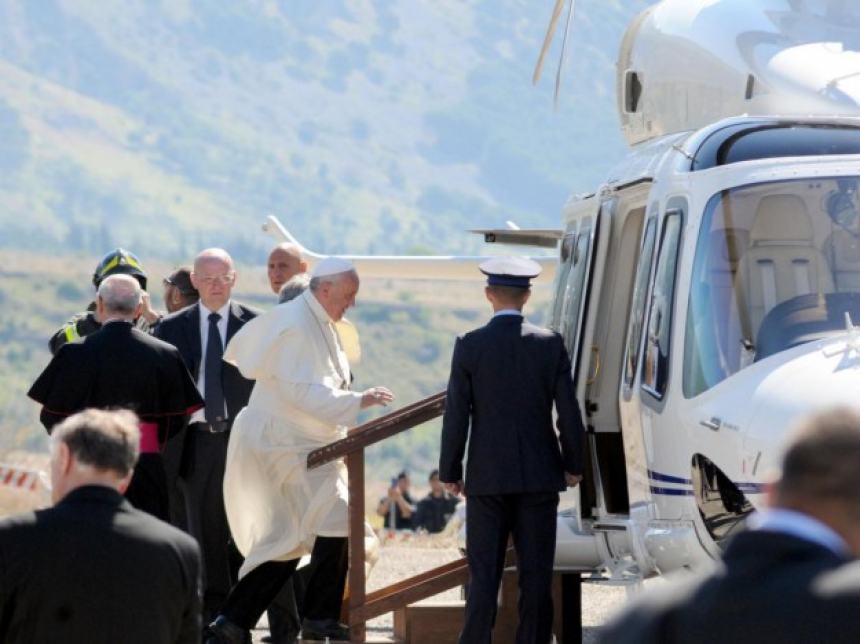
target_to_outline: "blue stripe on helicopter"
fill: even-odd
[[[649,490],[654,494],[672,496],[693,496],[693,491],[688,489],[672,488],[659,487],[652,485]]]
[[[657,472],[652,470],[648,470],[649,477],[653,480],[658,481],[673,483],[690,485],[692,482],[691,480],[675,476],[665,474]]]
[[[651,480],[659,482],[673,483],[683,485],[692,485],[692,480],[661,473],[651,470],[647,470]],[[733,482],[740,492],[754,494],[760,494],[764,492],[764,484],[753,482]],[[667,494],[674,495],[686,495],[690,493],[689,491],[677,490],[670,488],[658,487],[652,486],[652,492],[660,494],[665,490],[673,490]]]

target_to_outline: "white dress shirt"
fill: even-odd
[[[200,319],[201,359],[197,382],[196,384],[201,396],[205,398],[205,368],[206,356],[209,328],[209,315],[213,312],[205,306],[202,302],[198,302]],[[215,312],[221,316],[217,323],[217,327],[221,338],[222,351],[226,344],[226,338],[228,319],[230,308],[229,300],[225,305]],[[206,422],[204,407],[194,413],[189,420],[189,423],[202,422]],[[227,418],[226,409],[226,397],[225,399],[225,410],[224,417]]]

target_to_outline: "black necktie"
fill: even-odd
[[[204,393],[205,405],[205,417],[207,422],[211,424],[225,420],[225,406],[222,382],[222,366],[223,348],[219,331],[217,324],[221,317],[218,313],[209,313],[209,325],[205,361],[205,389]]]

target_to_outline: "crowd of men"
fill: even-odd
[[[352,263],[338,258],[324,258],[309,270],[298,249],[285,243],[272,251],[267,265],[270,284],[280,303],[264,313],[239,303],[231,296],[238,275],[226,250],[209,248],[164,279],[166,316],[154,310],[146,293],[147,275],[136,256],[120,248],[105,257],[94,272],[95,301],[50,338],[52,359],[30,389],[50,438],[53,507],[0,521],[0,642],[95,642],[245,644],[262,613],[269,609],[272,642],[349,639],[349,629],[339,621],[347,571],[347,485],[342,461],[307,470],[307,454],[344,436],[362,409],[390,404],[395,397],[384,385],[353,392],[350,356],[358,355],[357,335],[343,315],[354,305],[361,281]],[[466,547],[470,576],[461,644],[488,644],[492,641],[499,587],[509,540],[513,539],[520,573],[518,644],[549,644],[552,634],[551,583],[559,492],[580,482],[583,472],[584,427],[574,391],[570,360],[560,335],[529,323],[522,314],[540,265],[522,258],[498,258],[482,263],[492,320],[457,339],[451,363],[438,469],[429,475],[430,494],[415,504],[406,471],[398,475],[376,509],[388,528],[442,531],[462,494],[468,497]],[[790,443],[768,505],[730,544],[720,571],[637,601],[601,633],[605,642],[854,642],[860,589],[860,495],[860,414],[840,409],[808,419]],[[298,569],[302,556],[310,554],[310,564]]]

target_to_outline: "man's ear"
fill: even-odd
[[[306,261],[301,259],[299,265],[300,273],[306,273],[308,270],[308,265]]]
[[[133,468],[128,474],[119,481],[117,488],[120,494],[124,495],[129,485],[134,472]]]
[[[486,299],[491,303],[494,304],[494,299],[492,290],[488,287],[485,287],[485,291],[484,289]]]
[[[72,468],[73,462],[73,456],[67,444],[60,440],[57,446],[57,455],[59,470],[64,475],[69,473]]]

